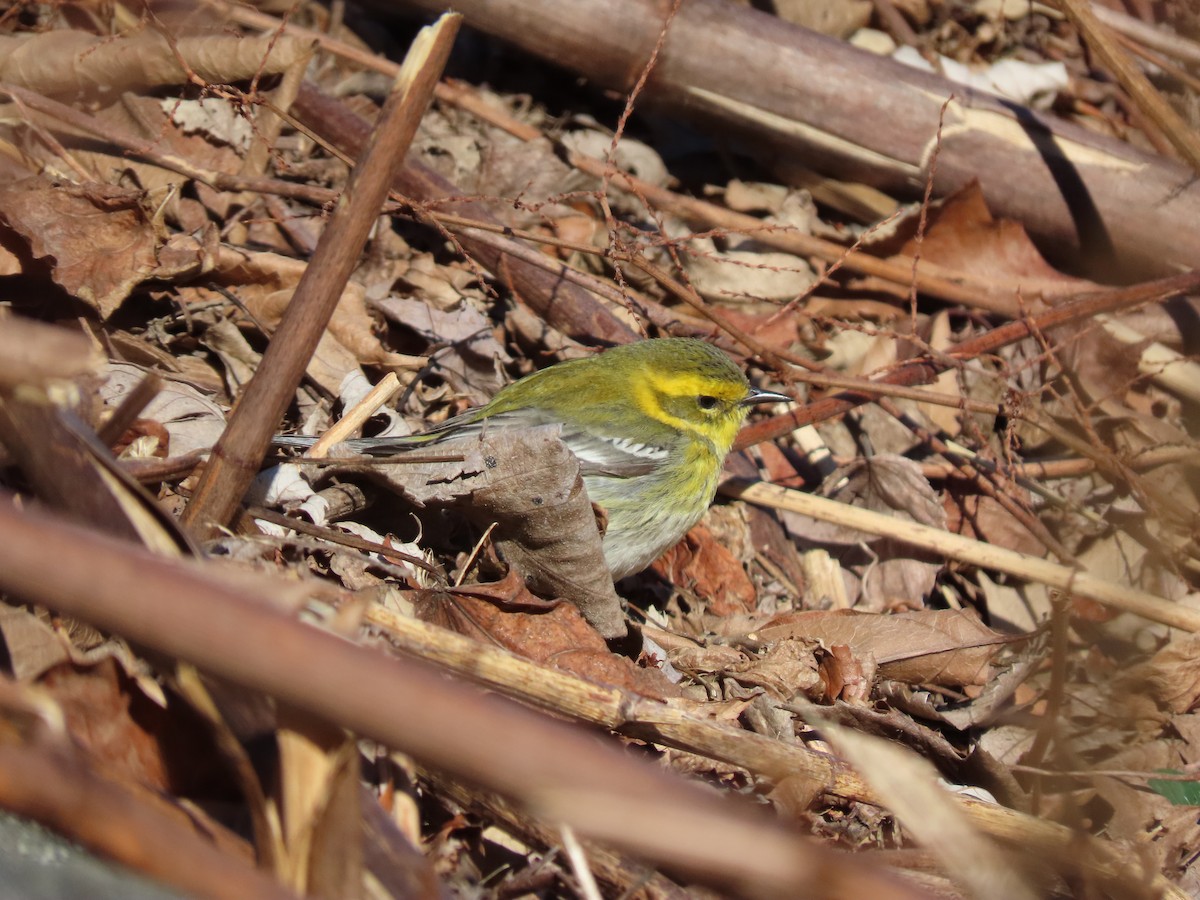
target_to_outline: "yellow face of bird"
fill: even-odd
[[[752,391],[741,372],[713,374],[706,372],[657,371],[645,368],[633,382],[633,399],[642,413],[674,429],[710,441],[721,454],[727,453],[748,413],[746,402]]]

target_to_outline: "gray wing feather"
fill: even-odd
[[[564,425],[561,438],[580,461],[583,474],[625,478],[651,474],[659,468],[670,454],[666,448],[601,435]],[[450,438],[482,433],[490,428],[533,427],[557,423],[556,419],[544,410],[529,408],[494,414],[484,419],[473,418],[476,411],[469,411],[444,422],[429,431],[415,435],[353,439],[346,441],[345,445],[355,452],[370,455],[383,455],[417,448]],[[291,435],[277,435],[272,442],[275,447],[308,448],[315,442],[316,438]]]

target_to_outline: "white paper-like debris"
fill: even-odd
[[[1010,59],[1005,59],[983,69],[975,70],[941,55],[939,59],[944,76],[957,83],[1025,105],[1037,105],[1036,100],[1051,101],[1056,93],[1069,85],[1069,79],[1065,65],[1060,62],[1036,64]],[[903,45],[892,54],[892,58],[918,69],[933,72],[934,68],[916,49]]]
[[[949,782],[939,777],[938,784],[952,793],[995,805],[1000,805],[995,796],[985,789],[980,787],[955,784]]]
[[[288,534],[289,530],[283,526],[273,522],[270,522],[259,519],[253,519],[254,524],[262,534],[272,537],[279,538],[283,538]]]
[[[314,491],[305,479],[303,470],[297,466],[289,464],[283,464],[268,469],[258,475],[247,493],[247,499],[251,504],[274,507],[284,503],[292,503],[304,501],[314,495]]]
[[[328,514],[330,505],[327,499],[318,493],[311,496],[299,506],[299,510],[304,512],[310,521],[317,526],[323,526],[327,524]]]
[[[249,145],[255,133],[246,116],[241,114],[231,101],[220,98],[211,97],[197,100],[187,100],[168,98],[161,101],[162,110],[187,134],[202,133],[215,140],[226,144],[243,152]]]
[[[423,559],[431,563],[435,562],[432,553],[415,542],[401,542],[388,538],[357,522],[344,521],[337,524],[339,529],[371,542],[390,547],[398,552]],[[381,554],[371,552],[370,556],[393,565],[397,565],[405,568],[420,586],[432,586],[434,580],[426,570],[391,557],[386,558]]]
[[[870,28],[861,28],[850,37],[849,43],[858,48],[880,56],[890,56],[895,52],[897,45],[894,39],[885,32]]]

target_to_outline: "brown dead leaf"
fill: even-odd
[[[986,684],[992,675],[990,661],[1006,642],[1005,638],[982,624],[971,612],[952,610],[928,610],[886,615],[848,610],[788,612],[753,630],[746,637],[770,642],[803,639],[819,641],[826,649],[843,644],[858,658],[873,657],[878,663],[880,676],[910,683],[955,685]]]
[[[874,682],[877,667],[873,658],[855,656],[848,646],[838,644],[829,648],[829,652],[820,660],[820,675],[825,688],[824,701],[831,703],[840,699],[852,705],[865,705],[869,699]]]
[[[560,601],[540,599],[531,593],[517,569],[509,567],[501,581],[459,586],[447,589],[447,593],[455,597],[473,597],[490,603],[498,609],[505,612],[519,612],[538,613],[547,612],[560,605]]]
[[[336,395],[347,373],[358,365],[375,365],[387,368],[411,368],[424,363],[424,359],[388,351],[382,346],[366,304],[364,288],[351,281],[346,287],[309,366],[309,374]],[[218,258],[216,276],[221,283],[236,289],[240,297],[254,316],[271,328],[278,324],[306,268],[306,263],[270,253],[249,253],[223,248]],[[195,289],[194,296],[206,300],[219,296],[212,291]]]
[[[809,810],[824,791],[824,786],[815,779],[802,775],[788,775],[781,779],[767,795],[774,807],[790,819],[799,819]]]
[[[456,392],[473,405],[482,405],[505,385],[500,376],[501,366],[512,361],[507,351],[494,334],[492,324],[485,315],[464,299],[449,309],[442,309],[416,297],[387,297],[372,303],[372,307],[380,311],[390,320],[421,335],[432,345],[448,345],[444,351],[437,354],[435,371],[446,379]]]
[[[898,513],[918,523],[934,527],[945,528],[945,518],[936,494],[922,474],[919,466],[907,458],[893,455],[879,455],[866,459],[857,460],[836,470],[826,481],[835,489],[833,495],[841,502],[888,514]],[[856,542],[875,537],[843,528],[847,540]]]
[[[531,588],[545,598],[563,598],[577,605],[591,624],[607,639],[626,634],[624,616],[603,553],[595,517],[580,475],[579,462],[558,437],[558,425],[521,430],[498,430],[441,442],[437,446],[438,455],[463,455],[462,462],[428,462],[368,467],[362,472],[417,506],[454,507],[483,527],[498,522],[494,541],[499,554],[523,575]]]
[[[1110,415],[1123,416],[1131,413],[1125,399],[1133,387],[1143,380],[1139,367],[1141,352],[1150,340],[1139,345],[1122,342],[1094,322],[1090,321],[1053,330],[1057,359],[1071,375],[1076,389]]]
[[[815,647],[812,641],[804,638],[790,638],[772,642],[761,656],[727,668],[724,673],[744,685],[761,687],[771,695],[782,700],[789,700],[799,694],[807,694],[819,690],[822,682],[814,652]]]
[[[947,530],[993,545],[1040,557],[1045,551],[1043,545],[997,500],[988,496],[965,492],[963,482],[950,478],[944,497]],[[1028,503],[1028,492],[1017,485],[1007,485],[1006,489],[1017,503]]]
[[[769,348],[788,352],[801,343],[800,326],[801,320],[799,316],[791,315],[780,315],[777,309],[761,314],[748,313],[737,307],[724,307],[721,312],[722,317],[744,331],[752,335],[761,343]]]
[[[1196,842],[1200,835],[1195,807],[1175,806],[1159,793],[1147,789],[1140,779],[1130,782],[1119,778],[1099,777],[1093,781],[1097,792],[1113,810],[1104,829],[1115,838],[1134,841],[1143,846],[1155,865],[1162,866],[1168,862],[1176,866],[1185,859],[1194,858]],[[1195,746],[1177,738],[1170,737],[1125,747],[1118,753],[1100,762],[1097,768],[1143,772],[1153,772],[1163,769],[1179,770],[1198,761]]]
[[[33,680],[49,669],[67,661],[71,655],[63,638],[41,620],[26,609],[0,603],[0,638],[6,658],[7,667],[17,680]]]
[[[629,658],[612,653],[604,640],[570,603],[548,605],[531,594],[511,572],[502,582],[438,592],[426,592],[425,599],[416,606],[417,617],[452,629],[471,637],[499,645],[526,658],[570,672],[591,682],[610,685],[658,699],[679,696],[680,691],[655,668],[638,668]],[[504,596],[505,604],[501,606],[481,594]],[[529,608],[545,607],[543,612],[511,611],[522,606]]]
[[[1200,635],[1189,635],[1172,641],[1156,653],[1151,659],[1132,667],[1119,674],[1113,686],[1115,695],[1149,696],[1166,709],[1177,714],[1190,712],[1200,704]]]
[[[692,528],[679,543],[667,551],[652,566],[652,570],[674,585],[707,602],[709,612],[717,617],[755,609],[756,591],[742,565],[724,545],[717,541],[709,528],[701,524]]]
[[[919,252],[921,258],[954,269],[971,272],[974,276],[999,288],[1020,289],[1025,300],[1032,302],[1039,293],[1051,296],[1098,286],[1090,282],[1065,275],[1049,265],[1017,221],[993,218],[977,180],[972,182],[930,207],[924,237],[919,246],[914,238],[906,241],[899,251],[910,256]],[[915,217],[909,224],[909,234],[916,229]]]
[[[154,735],[164,727],[167,718],[161,708],[141,694],[134,682],[123,674],[114,660],[109,658],[94,666],[61,665],[47,672],[41,681],[60,705],[70,734],[110,770],[128,779],[162,790],[169,789],[168,764]]]
[[[744,664],[749,658],[746,652],[725,643],[705,643],[681,633],[657,628],[647,623],[642,625],[642,634],[666,651],[669,662],[678,670],[689,675],[724,671]],[[707,700],[701,707],[708,705]],[[701,708],[697,713],[703,713]]]
[[[922,559],[907,545],[838,525],[820,522],[796,513],[784,512],[782,516],[788,529],[803,547],[826,546],[841,565],[844,572],[853,575],[857,594],[849,597],[851,604],[872,611],[901,608],[920,608],[943,566],[941,559]],[[945,528],[945,513],[937,496],[915,462],[901,456],[882,454],[838,468],[825,480],[825,495],[839,501],[939,528]]]
[[[982,686],[966,686],[964,693],[973,698],[968,704],[935,710],[931,717],[945,722],[962,731],[972,728],[994,725],[1002,715],[1011,715],[1013,710],[1027,708],[1040,699],[1042,692],[1029,681],[1045,660],[1045,639],[1035,639],[1027,642],[1018,650],[996,676]]]
[[[229,146],[212,142],[199,135],[186,134],[171,118],[171,114],[182,101],[129,93],[123,96],[120,102],[98,109],[94,115],[101,123],[119,133],[151,140],[159,153],[188,160],[191,165],[210,172],[236,174],[241,168],[242,156]],[[110,183],[127,183],[131,180],[150,195],[165,200],[164,214],[188,232],[196,231],[210,223],[203,204],[181,195],[181,189],[191,180],[177,172],[119,152],[105,153],[106,146],[86,145],[72,150],[82,165],[96,173],[98,180]],[[216,191],[198,182],[193,182],[199,199],[206,202],[216,196],[223,200],[211,208],[214,220],[223,221],[230,213],[230,205],[236,202],[235,195]]]
[[[959,411],[953,406],[925,403],[918,403],[916,408],[944,433],[956,438],[962,429]],[[931,319],[927,344],[936,352],[948,351],[954,342],[950,312],[946,310],[939,310]],[[959,400],[962,394],[960,376],[960,372],[952,367],[938,375],[928,389],[954,400]]]
[[[141,192],[100,184],[60,184],[43,177],[32,177],[0,188],[0,218],[27,242],[34,259],[49,259],[52,279],[69,293],[91,305],[106,319],[139,283],[156,275],[158,238],[145,210]]]

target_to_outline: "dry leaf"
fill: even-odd
[[[443,441],[430,449],[438,456],[463,455],[462,462],[426,462],[365,467],[363,473],[417,506],[455,507],[482,527],[498,523],[494,538],[498,552],[544,597],[566,599],[578,606],[590,623],[607,639],[626,634],[624,616],[604,559],[594,513],[583,485],[578,461],[561,441],[558,426],[545,426],[521,431],[497,429],[482,434]]]
[[[947,530],[992,545],[1040,557],[1045,554],[1045,548],[1037,538],[997,500],[989,496],[966,492],[964,483],[951,478],[944,496]],[[1028,491],[1018,485],[1010,484],[1003,489],[1015,502],[1026,509],[1030,508]]]
[[[35,679],[47,670],[65,662],[71,657],[64,640],[43,622],[26,609],[0,602],[0,631],[7,667],[15,678],[22,681]]]
[[[741,563],[722,542],[717,541],[709,528],[701,524],[692,528],[679,543],[664,553],[652,566],[652,570],[677,587],[706,602],[708,612],[719,617],[755,609],[756,592]]]
[[[238,36],[179,37],[170,42],[156,29],[146,28],[127,37],[105,37],[78,31],[62,30],[0,37],[0,80],[46,94],[75,93],[89,91],[119,92],[133,87],[188,83],[191,73],[208,83],[225,83],[281,72],[307,52],[306,42],[292,37],[270,33],[258,37]]]
[[[788,529],[798,540],[801,546],[826,546],[841,565],[844,572],[856,576],[848,587],[851,604],[870,610],[921,607],[943,565],[940,560],[916,558],[917,552],[907,545],[837,525],[820,522],[796,513],[786,512],[781,514]],[[938,497],[913,461],[889,454],[863,459],[839,468],[826,479],[825,495],[839,501],[939,528],[945,528],[945,515]]]
[[[614,686],[657,699],[679,696],[679,689],[670,683],[657,668],[638,668],[629,658],[613,654],[595,629],[584,620],[576,608],[567,603],[547,604],[529,593],[513,570],[503,581],[497,584],[468,586],[444,591],[426,591],[416,607],[417,617],[506,648],[524,657],[568,671],[592,682]],[[543,608],[540,612],[517,611],[523,606],[528,609]]]
[[[754,629],[746,637],[770,642],[801,639],[816,640],[827,648],[845,644],[856,658],[873,657],[878,663],[880,676],[915,684],[929,683],[951,685],[986,684],[991,677],[990,661],[1006,642],[1005,638],[983,625],[971,612],[950,610],[932,610],[886,615],[845,610],[785,613]]]
[[[875,679],[877,667],[874,659],[869,656],[865,658],[854,655],[848,646],[837,644],[829,648],[829,652],[820,661],[820,675],[825,688],[824,701],[831,703],[839,699],[851,705],[867,705]]]
[[[159,741],[160,735],[181,751],[191,741],[196,741],[202,731],[197,723],[189,723],[197,729],[189,738],[184,729],[190,725],[181,717],[172,718],[156,702],[142,694],[136,683],[122,672],[113,658],[107,658],[92,666],[61,665],[46,672],[41,681],[61,707],[70,734],[112,774],[161,790],[171,789],[170,764]],[[185,766],[178,770],[191,776]],[[198,761],[193,757],[188,766]]]
[[[483,405],[505,385],[500,375],[502,365],[511,362],[511,357],[496,337],[491,321],[468,301],[462,299],[454,308],[443,310],[421,300],[408,297],[388,297],[371,304],[390,320],[421,335],[432,345],[449,345],[431,361],[434,372],[446,378],[457,394],[462,395],[470,405]]]
[[[28,243],[32,257],[49,261],[52,279],[66,291],[91,305],[106,319],[139,283],[157,275],[158,262],[156,252],[160,240],[142,205],[144,198],[140,192],[98,184],[79,185],[57,184],[45,178],[35,176],[0,188],[0,218]]]
[[[1192,712],[1200,702],[1200,635],[1189,635],[1172,640],[1149,660],[1134,666],[1121,673],[1113,686],[1114,692],[1119,695],[1149,696],[1170,712],[1178,714]]]
[[[726,669],[725,673],[742,684],[761,687],[771,695],[782,700],[790,700],[798,694],[807,694],[818,688],[822,681],[814,654],[814,643],[806,638],[773,640],[761,657],[752,658]]]
[[[977,181],[972,181],[964,187],[932,206],[928,213],[926,230],[918,247],[915,238],[903,244],[900,252],[910,256],[918,252],[921,258],[959,271],[969,271],[980,280],[1002,287],[1020,290],[1024,300],[1032,305],[1040,292],[1052,296],[1098,287],[1093,283],[1065,275],[1049,265],[1030,239],[1020,223],[1010,220],[993,218]],[[908,225],[915,230],[915,214]]]

